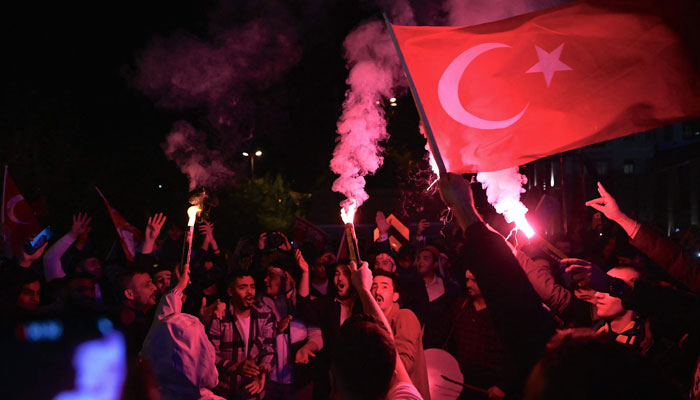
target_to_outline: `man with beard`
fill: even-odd
[[[420,324],[415,314],[409,310],[400,308],[398,302],[400,297],[396,287],[394,275],[378,268],[374,273],[371,289],[371,293],[388,321],[391,327],[397,352],[412,381],[425,400],[430,400],[429,384],[422,342],[422,333]]]
[[[357,299],[357,295],[350,283],[350,270],[347,261],[341,261],[337,266],[333,279],[336,290],[335,296],[326,295],[312,300],[309,296],[309,267],[300,252],[296,253],[297,264],[300,268],[302,273],[298,288],[297,308],[300,318],[307,323],[321,328],[324,348],[316,357],[317,363],[316,376],[314,380],[314,399],[328,398],[330,391],[330,384],[328,376],[328,371],[330,367],[330,355],[334,350],[334,345],[338,339],[341,325],[351,316],[362,312],[361,304]]]
[[[153,319],[157,288],[153,283],[150,275],[146,271],[134,269],[123,272],[118,281],[121,286],[120,291],[122,298],[122,304],[123,308],[120,314],[120,318],[124,328],[127,345],[127,354],[132,357],[138,354],[150,327]]]
[[[274,349],[277,324],[274,314],[269,307],[255,301],[256,288],[254,278],[249,272],[237,271],[228,290],[231,301],[222,319],[214,318],[207,333],[216,351],[216,364],[219,371],[219,384],[214,392],[229,399],[262,399],[265,395],[265,384],[267,376],[271,369],[275,353]]]
[[[415,263],[417,271],[424,280],[416,296],[416,301],[413,309],[424,325],[424,334],[423,343],[425,348],[436,348],[441,346],[440,333],[440,327],[444,326],[445,322],[449,317],[448,313],[459,294],[459,289],[456,284],[439,273],[439,264],[440,252],[434,245],[428,245],[418,251]]]
[[[513,377],[513,373],[493,322],[491,313],[472,272],[467,269],[465,273],[464,287],[467,291],[455,302],[449,324],[448,348],[455,357],[465,378],[465,383],[484,388],[488,390],[488,398],[494,400],[503,400]],[[481,399],[484,395],[464,389],[459,399]]]

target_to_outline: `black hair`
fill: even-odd
[[[125,295],[125,291],[130,284],[134,276],[140,274],[149,274],[150,277],[149,271],[139,268],[127,268],[120,273],[117,279],[116,284],[118,292],[118,297],[122,300],[126,299]]]
[[[338,383],[343,390],[352,392],[358,398],[371,400],[382,399],[387,393],[396,366],[397,354],[393,340],[382,324],[373,317],[365,314],[358,314],[348,319],[341,327],[339,337],[332,360],[332,370],[334,375],[342,380]]]
[[[228,287],[231,288],[234,284],[237,279],[242,278],[248,276],[254,279],[255,281],[255,278],[252,272],[248,270],[237,268],[238,269],[234,269],[229,278],[228,283],[229,281]]]
[[[384,270],[378,269],[376,269],[373,273],[374,278],[375,277],[380,276],[388,277],[387,278],[391,279],[393,287],[393,291],[397,293],[399,292],[399,285],[397,280],[397,276],[395,273],[391,273]]]
[[[576,400],[593,399],[616,400],[648,398],[678,399],[682,398],[639,352],[610,338],[597,335],[589,329],[573,329],[555,335],[548,345],[549,349],[532,371],[527,383],[524,399],[529,400],[571,399]]]

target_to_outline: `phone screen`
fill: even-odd
[[[49,240],[52,236],[52,231],[50,226],[48,226],[38,234],[35,238],[30,241],[31,246],[35,248],[42,246],[44,241],[45,242]],[[42,243],[42,238],[46,238],[43,241]]]

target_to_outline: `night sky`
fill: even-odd
[[[377,16],[380,10],[371,2],[290,2],[232,6],[213,1],[193,2],[125,2],[54,4],[16,4],[2,12],[4,62],[0,156],[29,202],[45,200],[50,219],[64,218],[77,209],[102,214],[102,205],[93,188],[98,185],[109,199],[126,217],[140,221],[148,212],[181,208],[187,194],[187,179],[160,149],[175,121],[185,120],[210,135],[209,146],[229,153],[228,158],[240,179],[249,177],[249,164],[239,155],[241,150],[260,149],[265,153],[256,163],[256,175],[280,173],[293,190],[303,192],[329,191],[334,175],[327,169],[336,139],[335,125],[341,109],[347,75],[342,46],[343,38],[362,20]],[[133,83],[139,72],[139,59],[157,37],[168,39],[180,35],[207,40],[216,36],[216,30],[241,25],[259,18],[288,25],[291,39],[298,51],[298,60],[262,90],[249,90],[237,101],[255,103],[255,108],[242,107],[240,123],[253,138],[242,144],[227,146],[229,132],[210,132],[210,111],[206,105],[182,107],[162,107]],[[390,130],[402,131],[388,144],[404,154],[395,158],[401,164],[410,152],[422,158],[422,139],[416,132],[416,117],[410,97],[403,97],[400,106],[389,111]],[[395,187],[396,165],[389,156],[385,168],[368,182],[368,187]]]

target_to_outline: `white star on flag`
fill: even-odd
[[[529,69],[526,73],[533,73],[540,72],[544,74],[547,87],[549,87],[554,74],[557,71],[573,70],[571,68],[559,60],[564,44],[563,42],[561,45],[551,52],[547,52],[538,46],[535,46],[539,62]]]

